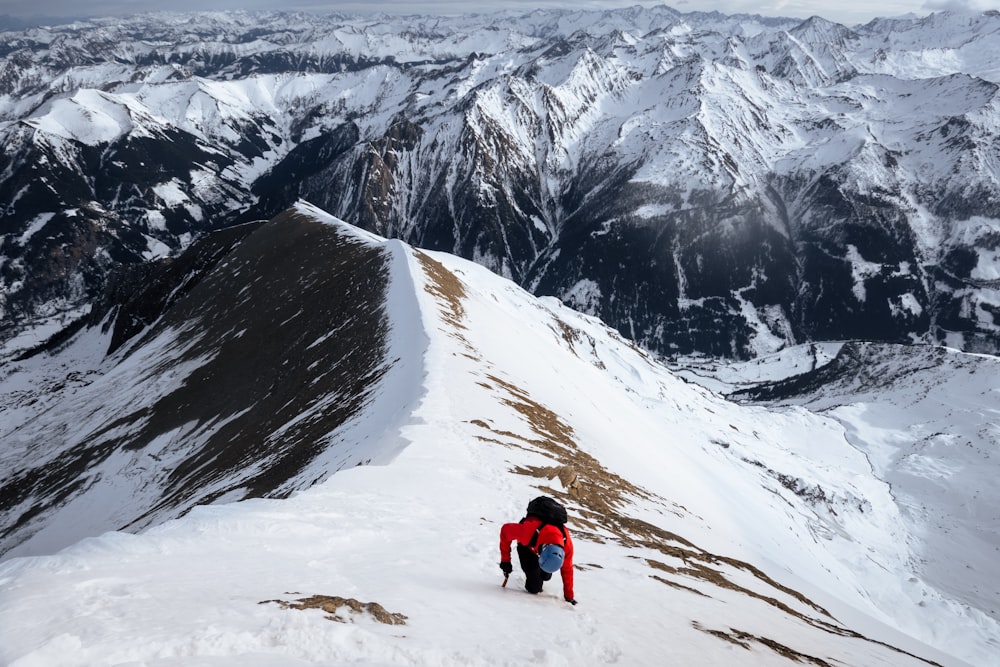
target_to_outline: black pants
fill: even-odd
[[[552,577],[551,573],[544,572],[540,569],[538,556],[529,548],[525,546],[517,545],[517,552],[521,567],[525,575],[526,579],[525,588],[529,593],[536,594],[542,591],[544,581],[548,581]]]

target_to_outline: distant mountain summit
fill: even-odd
[[[1000,348],[998,140],[997,95],[1000,19],[995,12],[875,21],[850,28],[816,17],[803,21],[676,11],[663,7],[600,12],[550,11],[457,17],[365,18],[278,13],[158,14],[6,33],[0,59],[0,235],[0,331],[8,357],[36,344],[86,314],[117,267],[177,254],[206,231],[276,215],[302,197],[363,228],[422,247],[452,252],[599,318],[658,354],[697,353],[746,358],[798,342],[851,339],[938,342],[967,350],[995,353]]]

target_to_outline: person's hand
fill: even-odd
[[[577,601],[575,599],[567,598],[566,597],[566,601],[572,605],[577,605]]]
[[[499,564],[500,568],[505,575],[510,575],[512,572],[512,566],[511,562],[500,562]]]

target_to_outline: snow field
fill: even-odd
[[[578,538],[578,607],[566,605],[553,581],[538,598],[523,592],[519,571],[501,590],[495,541],[505,500],[511,517],[520,509],[492,473],[471,472],[464,459],[442,472],[436,455],[411,455],[417,447],[405,450],[391,466],[355,468],[338,474],[329,482],[286,501],[250,501],[229,506],[196,508],[189,516],[134,536],[114,533],[83,542],[59,555],[15,562],[16,588],[4,576],[5,600],[0,616],[7,635],[0,654],[12,667],[115,664],[174,665],[298,664],[339,664],[514,665],[530,663],[548,665],[597,664],[619,661],[640,665],[662,664],[664,653],[686,664],[718,664],[718,659],[746,656],[745,650],[692,629],[690,618],[715,619],[720,629],[736,626],[767,637],[774,611],[761,602],[739,600],[719,601],[651,583],[642,561],[619,548]],[[408,615],[406,626],[384,626],[362,616],[346,626],[326,620],[321,612],[286,610],[264,600],[294,600],[316,594],[339,595],[382,604],[387,610]],[[781,642],[815,644],[815,632],[803,627],[801,637],[789,636],[783,624]],[[753,664],[783,665],[785,658],[755,649]],[[464,440],[440,438],[439,449],[464,449]],[[468,455],[483,464],[496,447]],[[752,623],[747,606],[760,614]]]

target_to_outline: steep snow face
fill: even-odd
[[[454,257],[375,240],[390,252],[387,355],[394,365],[370,391],[370,406],[324,441],[309,474],[292,478],[312,482],[332,472],[346,447],[361,463],[290,497],[204,507],[135,535],[110,533],[49,556],[11,560],[0,566],[0,656],[6,663],[113,664],[130,661],[166,664],[212,659],[216,664],[442,663],[491,665],[514,662],[663,664],[663,636],[683,664],[714,665],[734,659],[767,666],[795,661],[856,665],[995,665],[1000,626],[961,585],[953,587],[924,570],[920,560],[940,538],[886,482],[902,464],[870,460],[868,432],[844,426],[843,416],[817,414],[801,406],[740,406],[667,370],[605,325],[549,299],[538,299],[480,266]],[[519,519],[527,501],[544,491],[568,505],[576,550],[575,608],[564,603],[556,580],[537,599],[524,594],[519,572],[501,589],[496,536],[502,523]],[[361,233],[366,249],[373,239],[304,204],[292,216],[309,231],[331,224],[337,247]],[[321,382],[328,365],[308,364],[300,374],[269,374],[273,393]],[[139,360],[145,346],[158,351],[155,324],[120,347]],[[253,311],[215,312],[222,321],[277,319],[262,305]],[[53,365],[81,355],[91,330],[49,357]],[[274,332],[282,343],[313,329],[307,312],[294,325]],[[92,396],[106,405],[135,402],[137,394],[122,383],[120,392]],[[147,366],[148,386],[175,381],[177,368]],[[354,395],[341,386],[317,399],[326,409]],[[343,334],[337,322],[319,317],[327,340]],[[333,285],[326,285],[312,302],[345,298]],[[69,402],[68,419],[89,414],[83,402]],[[69,503],[62,508],[67,522],[87,508]],[[354,623],[339,626],[312,608],[324,605],[328,615]],[[922,407],[947,399],[927,390]],[[191,321],[190,339],[212,323]],[[52,399],[77,390],[65,387],[53,389]],[[988,512],[990,497],[971,501]],[[239,368],[256,377],[258,363]],[[308,417],[314,402],[295,407]],[[22,381],[38,378],[26,365]],[[277,366],[300,358],[293,350]],[[247,446],[270,440],[263,432]]]
[[[198,234],[236,222],[270,218],[303,197],[378,235],[465,256],[520,284],[594,314],[642,345],[663,354],[703,353],[748,357],[802,341],[849,339],[945,342],[974,352],[1000,350],[999,298],[989,262],[998,250],[997,68],[988,56],[999,48],[1000,16],[941,13],[924,20],[882,20],[850,28],[817,18],[795,21],[677,12],[664,7],[606,12],[539,12],[450,17],[362,17],[255,14],[156,15],[8,33],[0,66],[0,200],[5,201],[0,289],[0,332],[8,358],[25,347],[24,329],[86,307],[114,267],[181,251]],[[970,220],[985,221],[977,234],[955,233]]]
[[[3,535],[0,550],[7,556],[52,552],[83,537],[114,529],[139,529],[181,515],[197,504],[259,496],[283,497],[344,467],[391,458],[400,445],[359,448],[350,431],[369,409],[386,419],[376,390],[385,377],[407,372],[420,358],[418,337],[392,345],[386,308],[396,307],[387,275],[394,260],[392,250],[320,220],[315,209],[300,208],[265,224],[230,229],[194,246],[185,256],[164,264],[142,284],[124,285],[105,327],[90,327],[57,354],[37,356],[3,367],[2,477]]]

